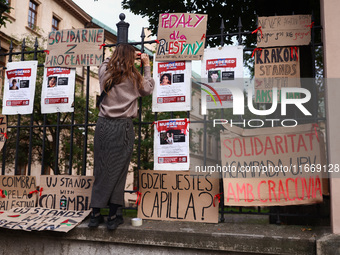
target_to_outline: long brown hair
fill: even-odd
[[[110,75],[106,82],[104,86],[104,90],[107,91],[111,83],[118,84],[124,81],[124,80],[128,79],[138,88],[142,88],[143,84],[141,75],[137,69],[134,64],[135,60],[135,50],[133,46],[126,44],[119,44],[114,51],[111,58],[108,63],[107,67],[107,71]]]

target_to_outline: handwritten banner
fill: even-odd
[[[90,214],[91,210],[85,211],[76,211],[54,210],[46,208],[34,207],[36,208],[29,208],[21,207],[19,208],[14,208],[9,211],[3,212],[0,216],[0,227],[10,229],[14,229],[28,231],[41,231],[45,230],[61,232],[68,232],[80,223]]]
[[[31,176],[10,176],[4,175],[0,177],[0,190],[1,188],[0,197],[0,211],[6,211],[11,209],[15,207],[34,207],[36,203],[36,194],[31,192],[33,192],[36,190],[36,181],[35,177]]]
[[[261,28],[257,33],[257,47],[266,47],[287,46],[308,45],[311,40],[311,15],[291,15],[289,16],[282,16],[260,17],[258,19],[258,24]]]
[[[194,175],[187,172],[159,171],[139,170],[139,185],[141,194],[138,199],[139,204],[138,209],[138,217],[144,219],[179,221],[203,222],[214,223],[218,223],[218,210],[219,206],[218,199],[214,196],[219,193],[219,179],[213,177],[209,174],[200,174]]]
[[[309,171],[312,165],[324,164],[323,137],[320,132],[316,132],[311,125],[302,125],[295,128],[293,133],[291,128],[271,128],[271,134],[266,135],[264,130],[259,129],[255,129],[252,135],[246,137],[242,136],[232,138],[221,133],[221,142],[222,146],[221,153],[222,158],[224,191],[225,204],[229,205],[252,206],[270,206],[279,205],[310,204],[322,201],[322,173],[314,171]]]
[[[159,43],[156,50],[156,61],[167,61],[190,60],[201,60],[203,56],[205,45],[205,37],[207,26],[207,14],[179,13],[165,13],[159,15],[159,19],[158,32],[157,36]]]
[[[90,209],[91,195],[94,180],[94,176],[65,176],[43,175],[40,179],[40,185],[43,189],[42,197],[39,197],[39,206],[41,207],[53,209],[67,210],[82,211]]]
[[[104,29],[87,29],[84,28],[80,29],[71,29],[67,30],[53,31],[49,33],[48,38],[47,49],[49,53],[46,54],[45,67],[68,67],[91,66],[99,66],[102,62],[102,54],[103,50],[99,47],[104,43]]]
[[[282,47],[280,48],[267,48],[260,51],[256,51],[255,56],[255,103],[272,103],[272,88],[274,87],[278,88],[278,100],[281,101],[281,87],[301,87],[300,78],[300,66],[299,47]],[[290,98],[299,98],[300,93],[296,93],[288,96]]]

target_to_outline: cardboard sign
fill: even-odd
[[[1,115],[0,113],[0,151],[1,151],[7,138],[7,119],[5,115]]]
[[[215,195],[219,194],[219,179],[213,177],[208,173],[194,175],[187,172],[159,171],[144,170],[139,170],[139,185],[141,194],[139,198],[138,217],[144,219],[179,221],[203,222],[214,223],[218,223],[218,201]]]
[[[9,210],[15,207],[34,207],[36,203],[37,197],[35,193],[29,194],[30,192],[34,192],[36,189],[36,180],[34,176],[14,176],[2,175],[0,178],[0,211],[4,211]]]
[[[53,31],[49,33],[48,38],[47,49],[49,52],[46,56],[45,67],[68,67],[91,66],[99,66],[102,62],[103,55],[102,57],[103,50],[99,48],[104,42],[104,29],[88,29],[82,28],[80,29],[74,29]]]
[[[29,231],[35,230],[36,231],[41,231],[45,230],[61,232],[68,232],[80,223],[90,214],[91,210],[85,211],[74,211],[56,210],[44,208],[37,207],[33,208],[21,207],[19,208],[14,208],[9,211],[3,212],[0,216],[0,227],[10,229]]]
[[[258,17],[258,26],[261,27],[262,33],[262,37],[260,29],[257,33],[257,47],[264,47],[287,46],[308,45],[311,40],[311,15],[291,15],[287,16]]]
[[[30,114],[33,112],[34,98],[35,92],[36,80],[38,61],[21,61],[19,62],[11,62],[7,63],[7,68],[6,72],[4,89],[3,100],[3,105],[2,114],[8,115],[23,114]]]
[[[271,48],[263,49],[260,51],[256,51],[255,56],[255,103],[272,103],[272,88],[274,87],[278,88],[278,101],[281,102],[281,87],[301,87],[300,78],[300,74],[299,47],[283,47],[279,48]],[[289,98],[299,98],[299,93],[294,93],[297,95],[289,95]]]
[[[200,60],[202,59],[205,46],[205,37],[207,26],[207,14],[187,13],[165,13],[159,15],[159,21],[157,38],[159,42],[156,51],[156,61],[167,61],[190,60]]]
[[[163,62],[159,62],[155,61],[153,66],[154,68],[153,73],[153,77],[155,81],[155,89],[153,93],[152,102],[152,111],[155,112],[178,111],[191,111],[191,61],[183,61]]]
[[[243,136],[232,138],[225,136],[221,133],[221,142],[222,146],[221,150],[223,174],[225,204],[229,205],[252,206],[268,206],[281,205],[310,204],[322,201],[322,178],[324,170],[320,171],[312,171],[313,167],[318,165],[323,166],[325,161],[323,138],[322,134],[314,130],[311,124],[307,124],[298,126],[294,128],[270,128],[272,133],[266,134],[266,129],[256,129],[248,131],[248,136]]]
[[[91,195],[94,180],[94,176],[70,176],[66,175],[62,176],[48,175],[42,175],[40,178],[40,185],[43,189],[42,196],[39,197],[39,201],[38,206],[52,209],[69,210],[82,211],[90,209]]]

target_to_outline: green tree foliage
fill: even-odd
[[[31,135],[32,157],[32,163],[40,163],[44,160],[44,171],[47,174],[49,169],[58,174],[69,171],[70,151],[71,144],[73,145],[72,168],[77,170],[78,175],[82,170],[83,152],[85,128],[84,129],[86,106],[86,100],[82,92],[82,84],[76,84],[76,89],[74,101],[74,117],[72,113],[57,113],[45,115],[41,114],[41,93],[43,80],[44,68],[38,66],[36,85],[33,113],[33,123],[34,127],[30,130],[31,120],[31,115],[20,115],[20,125],[24,127],[19,129],[19,147],[18,151],[16,150],[17,134],[18,128],[10,128],[8,131],[8,139],[6,142],[6,163],[7,167],[14,167],[16,151],[18,154],[18,162],[20,166],[26,166],[29,162],[30,133]],[[93,142],[94,128],[88,127],[87,162],[91,166],[93,155]],[[91,99],[89,103],[89,123],[95,123],[98,115],[98,109],[92,107],[94,101]],[[35,40],[31,38],[26,38],[26,51],[33,51]],[[10,115],[8,118],[8,125],[14,126],[18,124],[18,115]],[[45,53],[38,53],[38,63],[41,64],[45,62]],[[25,60],[33,60],[35,54],[25,54]],[[73,128],[73,138],[71,141],[72,118],[75,125]],[[57,146],[58,148],[58,163],[55,162],[56,158]],[[20,61],[20,58],[14,58],[13,61]],[[56,127],[59,122],[59,131]],[[44,145],[44,158],[42,158],[43,152]],[[40,46],[37,50],[43,50]],[[44,139],[44,131],[46,135]],[[45,142],[43,145],[43,138]]]
[[[0,0],[0,29],[3,25],[4,26],[6,27],[6,23],[9,22],[11,23],[11,20],[7,17],[9,16],[4,15],[4,13],[9,14],[11,9],[12,9],[12,8],[8,6],[8,4],[6,0]]]
[[[228,1],[212,0],[208,1],[204,0],[195,0],[187,1],[175,0],[167,1],[137,0],[123,0],[123,8],[128,9],[135,14],[141,15],[148,18],[150,25],[149,29],[151,30],[153,34],[157,34],[157,31],[159,14],[164,13],[201,13],[208,14],[207,33],[208,35],[221,34],[221,21],[224,20],[224,25],[228,33],[233,33],[238,32],[238,27],[239,17],[242,17],[242,24],[246,29],[251,30],[256,29],[255,0],[232,0]],[[208,39],[208,44],[212,46],[220,43],[220,38],[214,38]],[[245,38],[245,44],[249,46],[255,41],[255,36]],[[231,44],[231,38],[229,37],[224,42]]]

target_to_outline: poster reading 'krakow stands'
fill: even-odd
[[[153,112],[180,111],[191,111],[191,61],[175,61],[173,62],[154,62],[154,66],[153,77],[155,81],[156,85],[153,94],[153,99],[152,108]]]
[[[54,67],[49,68],[45,68],[44,73],[44,80],[42,85],[41,106],[41,111],[44,115],[46,113],[67,112],[73,112],[74,110],[73,104],[74,102],[75,73],[75,69]]]
[[[202,62],[201,75],[202,79],[200,84],[202,91],[201,95],[202,101],[202,110],[204,114],[206,108],[207,109],[232,108],[232,103],[233,101],[231,92],[227,87],[233,86],[243,90],[244,85],[243,82],[243,47],[239,46],[227,46],[225,47],[204,49],[204,57]]]
[[[75,29],[55,31],[50,32],[48,36],[47,51],[45,62],[45,67],[68,67],[91,66],[98,66],[102,63],[103,53],[101,46],[104,42],[104,29],[88,29],[82,28],[80,29]]]
[[[277,47],[275,48],[266,48],[256,52],[255,55],[255,95],[255,103],[271,103],[273,98],[272,91],[273,87],[278,89],[278,102],[281,102],[281,88],[286,87],[301,87],[300,74],[300,62],[299,47]],[[286,96],[289,98],[300,98],[300,93],[290,93]]]
[[[203,56],[205,45],[205,39],[207,24],[207,14],[187,13],[165,13],[159,15],[159,21],[157,38],[159,42],[156,51],[156,61],[166,61],[189,60],[201,60]]]
[[[154,139],[154,170],[189,170],[189,123],[188,119],[172,119],[168,120],[156,121],[154,125],[155,126]]]
[[[2,114],[6,115],[23,114],[31,114],[33,111],[34,98],[36,81],[36,77],[38,61],[22,61],[20,62],[11,62],[7,64],[6,74],[4,88],[3,105]]]

